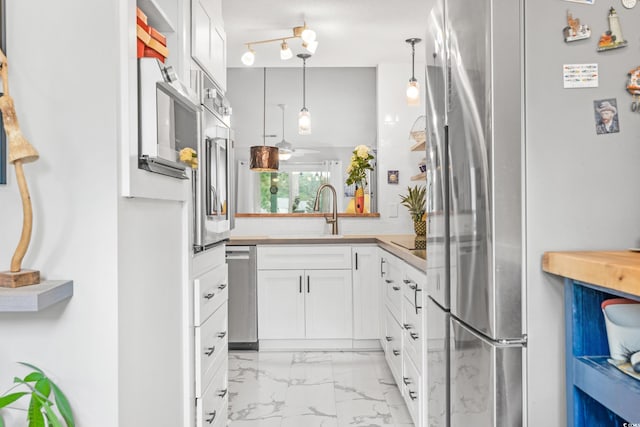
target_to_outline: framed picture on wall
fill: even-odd
[[[2,122],[0,119],[0,184],[6,184],[7,155],[6,138]],[[0,0],[0,45],[3,51],[6,55],[5,28],[5,0]],[[1,94],[4,90],[3,87],[0,91]],[[1,119],[1,113],[0,116]]]

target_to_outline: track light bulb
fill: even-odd
[[[281,45],[281,47],[280,56],[281,60],[287,60],[291,58],[292,58],[293,54],[291,49],[289,48],[287,43],[285,42],[287,41],[283,41]]]
[[[312,54],[315,54],[318,44],[318,41],[313,41],[311,42],[305,42],[303,43],[303,47],[309,52]]]
[[[249,47],[247,52],[246,52],[242,55],[241,60],[244,65],[249,66],[253,65],[255,60],[255,52]]]
[[[301,37],[304,42],[309,43],[313,42],[316,38],[316,32],[310,29],[305,26],[305,28],[302,32]]]

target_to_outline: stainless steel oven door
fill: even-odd
[[[212,112],[205,107],[202,118],[201,134],[200,165],[196,189],[196,208],[195,247],[196,251],[203,250],[209,246],[229,238],[232,219],[232,213],[230,195],[233,159],[232,160],[233,146],[230,129]]]

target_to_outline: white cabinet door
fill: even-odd
[[[223,91],[226,91],[226,34],[223,27],[221,0],[191,0],[192,13],[191,30],[191,49],[193,59],[213,78]]]
[[[272,270],[270,271],[258,271],[258,331],[259,339],[296,339],[305,337],[305,307],[306,283],[304,283],[304,270]]]
[[[375,246],[354,246],[352,249],[353,281],[353,329],[354,339],[378,339],[380,332],[380,305],[379,269],[378,248]]]
[[[349,339],[353,337],[352,328],[352,297],[351,270],[306,270],[305,286],[306,338],[311,339]]]

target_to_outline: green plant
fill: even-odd
[[[414,222],[423,221],[423,217],[426,211],[426,187],[424,186],[417,185],[414,187],[408,187],[408,195],[400,195],[401,200],[401,204],[407,208]]]
[[[28,427],[64,427],[60,417],[54,412],[53,408],[55,405],[67,427],[74,427],[75,423],[71,409],[67,398],[56,384],[48,378],[42,370],[35,366],[24,362],[19,363],[34,370],[29,373],[23,378],[14,377],[14,381],[15,385],[0,397],[0,409],[10,407],[8,406],[21,398],[28,395],[30,399],[27,411]],[[27,388],[28,391],[11,392],[15,389],[21,386]],[[0,414],[0,427],[6,427],[2,417]],[[55,403],[50,400],[51,393],[53,393]]]
[[[348,175],[345,183],[349,185],[356,184],[360,184],[361,187],[367,185],[366,174],[366,170],[373,170],[373,166],[370,164],[374,157],[369,151],[368,147],[364,145],[359,145],[355,147],[349,166],[348,166],[346,171]]]

